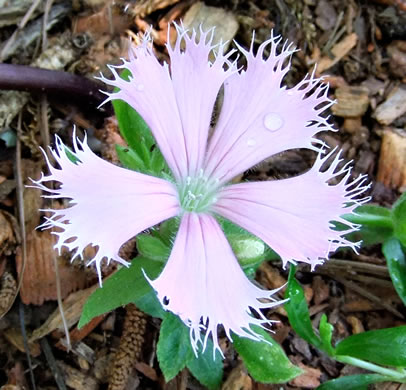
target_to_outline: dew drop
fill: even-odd
[[[250,147],[252,147],[256,145],[256,140],[253,138],[251,138],[247,140],[247,145]]]
[[[140,84],[136,85],[136,90],[139,91],[143,91],[144,89],[144,85],[143,84]]]
[[[284,121],[280,115],[276,113],[270,113],[264,116],[264,125],[268,130],[272,131],[276,131],[280,129],[283,125]]]

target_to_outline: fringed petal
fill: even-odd
[[[42,210],[53,214],[39,227],[57,229],[51,233],[58,235],[58,241],[55,247],[60,251],[63,246],[74,252],[74,256],[81,255],[85,247],[89,245],[98,246],[97,253],[90,263],[95,263],[101,284],[101,262],[104,257],[109,261],[114,260],[122,264],[127,265],[126,261],[119,256],[119,250],[121,245],[140,232],[162,221],[177,215],[179,211],[179,206],[175,187],[167,181],[118,167],[103,160],[94,154],[87,145],[86,139],[82,142],[74,137],[74,152],[69,152],[58,136],[55,149],[50,149],[60,169],[54,167],[46,157],[50,174],[34,181],[34,187],[45,191],[50,194],[43,196],[54,199],[70,198],[69,204],[71,207],[64,209],[52,209]],[[43,184],[50,181],[60,182],[60,186],[56,188]]]
[[[204,32],[201,26],[199,34],[194,30],[190,33],[181,26],[177,26],[178,39],[172,49],[170,43],[166,44],[170,57],[170,65],[172,80],[183,128],[189,169],[188,175],[195,176],[201,168],[204,160],[206,149],[209,128],[212,116],[215,101],[221,87],[226,79],[238,69],[227,60],[235,51],[231,51],[224,55],[224,43],[213,45],[214,28]],[[213,61],[209,61],[210,54],[215,57]],[[224,68],[227,63],[227,69]],[[184,45],[185,49],[181,50]]]
[[[265,317],[261,310],[273,307],[278,304],[272,297],[275,291],[265,291],[253,285],[246,277],[239,265],[223,232],[215,219],[210,215],[191,213],[187,213],[183,215],[173,249],[167,264],[159,277],[150,283],[157,292],[159,298],[164,308],[178,315],[190,328],[191,340],[193,348],[197,353],[200,342],[205,350],[207,339],[212,334],[215,348],[221,352],[218,342],[217,335],[219,325],[223,325],[227,336],[231,340],[231,332],[241,336],[257,340],[262,338],[250,329],[250,325],[255,324],[263,327],[272,322]],[[201,338],[201,331],[205,331],[205,338]]]
[[[347,163],[342,169],[336,169],[341,160],[338,154],[328,169],[322,172],[322,165],[333,155],[334,150],[323,158],[320,153],[311,171],[297,177],[282,180],[263,182],[243,183],[229,186],[222,189],[219,194],[217,203],[213,207],[213,211],[228,219],[261,238],[265,242],[281,256],[285,266],[287,262],[303,262],[311,264],[312,269],[328,257],[330,253],[341,247],[349,247],[356,250],[360,244],[348,240],[345,235],[357,230],[359,226],[348,222],[342,218],[343,214],[352,213],[357,206],[369,200],[368,198],[356,199],[370,186],[365,184],[366,176],[361,176],[350,182],[351,169]],[[344,176],[338,184],[329,184],[329,181],[338,176]],[[333,220],[342,224],[345,228],[339,231],[334,228]]]
[[[326,130],[334,130],[321,113],[334,103],[327,97],[328,85],[322,84],[314,76],[314,72],[293,88],[289,89],[281,85],[284,77],[290,68],[290,57],[296,50],[285,42],[278,55],[278,46],[282,38],[272,36],[269,40],[261,44],[255,56],[252,47],[248,52],[240,48],[247,59],[247,70],[232,76],[225,83],[225,94],[220,116],[212,138],[209,144],[206,160],[206,174],[214,176],[222,182],[228,181],[238,174],[252,167],[272,155],[292,148],[308,148],[317,151],[321,149],[316,144],[321,142],[313,138],[316,133]],[[269,45],[270,55],[264,60],[264,51]]]
[[[229,63],[228,58],[232,53],[225,55],[223,51],[224,45],[213,45],[213,36],[212,31],[200,32],[199,38],[194,30],[191,34],[178,25],[178,37],[174,47],[167,45],[171,63],[170,70],[167,63],[160,64],[153,51],[151,38],[149,34],[144,35],[142,44],[131,51],[129,61],[124,60],[122,65],[115,67],[110,67],[115,78],[110,80],[101,75],[100,79],[106,83],[119,88],[119,92],[108,94],[108,100],[121,99],[127,102],[142,116],[149,126],[168,164],[177,180],[190,176],[194,176],[202,167],[207,141],[209,127],[215,101],[219,90],[224,81],[236,68]],[[132,76],[128,82],[119,77],[116,68],[121,69],[126,68],[131,72]],[[217,49],[217,55],[213,62],[209,62],[209,56],[213,49]],[[228,70],[224,69],[225,64],[229,65]]]

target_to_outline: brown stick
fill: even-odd
[[[99,105],[107,98],[100,90],[99,84],[87,78],[66,72],[37,68],[29,66],[9,64],[0,64],[0,89],[25,91],[32,92],[40,92],[55,95],[60,98],[72,100],[74,102],[80,101],[85,102],[89,105]],[[104,107],[103,112],[111,111],[111,107]]]

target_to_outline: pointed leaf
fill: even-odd
[[[393,284],[399,296],[402,300],[406,306],[406,257],[399,240],[395,238],[391,238],[383,244],[382,250],[385,257],[386,258],[389,271]]]
[[[251,328],[257,333],[261,335],[266,341],[255,341],[248,338],[242,337],[235,335],[232,336],[234,347],[241,357],[250,375],[257,381],[264,383],[284,383],[300,375],[303,371],[298,367],[293,365],[289,360],[281,346],[264,330],[256,325]]]
[[[393,229],[394,229],[392,220],[391,211],[387,208],[375,205],[364,205],[357,207],[353,214],[347,214],[342,217],[350,222],[359,224],[361,225],[360,230],[350,235],[351,239],[354,241],[362,240],[363,246],[366,246],[384,242],[387,239],[393,235]]]
[[[110,311],[118,307],[123,306],[129,303],[136,303],[136,300],[153,291],[145,277],[142,270],[152,279],[157,277],[162,269],[162,263],[140,257],[138,257],[133,260],[128,268],[122,268],[103,282],[103,287],[96,290],[89,298],[85,304],[78,326],[79,329],[89,322],[92,318]]]
[[[289,273],[287,289],[286,288],[285,298],[289,298],[289,302],[285,303],[285,308],[288,314],[289,321],[292,327],[298,335],[311,344],[319,349],[323,349],[322,343],[318,336],[314,332],[310,318],[309,312],[303,289],[302,288],[295,278],[295,266],[291,265]]]
[[[139,309],[150,316],[163,319],[166,313],[157,297],[156,293],[152,288],[149,292],[143,295],[137,297],[132,301]]]
[[[334,356],[335,352],[333,347],[332,346],[332,336],[334,328],[327,320],[327,315],[323,314],[320,320],[319,329],[320,336],[324,351],[326,351],[327,352],[329,356]]]
[[[401,195],[401,196],[398,200],[393,206],[392,210],[392,214],[394,226],[394,231],[395,235],[404,246],[406,246],[406,192]]]
[[[397,327],[368,331],[350,336],[338,343],[336,347],[336,355],[345,355],[368,361],[382,365],[398,367],[406,367],[406,325]]]
[[[157,345],[157,356],[160,367],[164,375],[166,381],[173,379],[193,358],[194,354],[191,346],[189,328],[176,316],[168,312],[165,316],[161,326],[158,344]]]
[[[149,234],[139,234],[136,238],[138,252],[144,257],[159,261],[164,262],[168,259],[170,252],[170,248],[164,244],[162,240]]]
[[[216,355],[214,359],[213,352],[213,343],[211,339],[208,339],[206,348],[204,353],[199,352],[197,357],[193,355],[193,358],[187,363],[187,367],[195,378],[202,384],[209,389],[216,389],[220,387],[223,375],[223,361],[220,353],[216,350]]]

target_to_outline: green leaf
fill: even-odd
[[[153,172],[159,173],[163,171],[169,172],[169,169],[164,158],[162,154],[158,148],[154,148],[152,152],[151,153],[150,166],[150,170]]]
[[[163,319],[166,313],[157,297],[156,292],[152,288],[149,292],[141,296],[135,298],[133,302],[139,309],[150,316],[159,318]]]
[[[126,168],[140,172],[145,173],[148,171],[143,160],[142,160],[132,148],[124,147],[119,145],[115,145],[116,151],[122,165]]]
[[[175,217],[165,221],[160,225],[159,230],[159,236],[166,246],[171,247],[172,247],[177,232],[179,228],[180,221],[180,217]]]
[[[399,296],[402,300],[406,306],[406,257],[399,240],[395,238],[391,238],[383,244],[382,250],[385,257],[386,258],[389,271],[393,284]]]
[[[333,347],[332,346],[332,336],[334,328],[327,320],[327,315],[323,314],[320,320],[319,328],[320,338],[323,345],[323,350],[330,356],[334,356],[335,352]]]
[[[152,289],[145,277],[142,270],[152,279],[158,276],[163,266],[162,263],[140,257],[138,257],[133,260],[128,268],[123,267],[108,279],[103,282],[103,287],[98,289],[90,296],[85,304],[78,326],[80,328],[87,324],[92,318],[110,311],[118,307],[123,306],[129,303],[136,303],[136,300],[141,298],[150,293]]]
[[[398,327],[368,331],[350,336],[337,344],[336,349],[336,355],[345,355],[368,361],[382,365],[398,367],[406,367],[406,325]]]
[[[155,141],[151,131],[146,123],[140,115],[127,103],[122,100],[114,99],[112,102],[117,120],[118,121],[121,134],[124,138],[129,146],[131,148],[140,156],[144,157],[145,150],[142,145],[145,145],[148,151],[155,143]],[[120,77],[127,81],[131,73],[128,69],[124,69],[121,74]],[[115,91],[118,91],[117,87]]]
[[[391,210],[377,205],[364,205],[357,207],[353,214],[347,214],[343,215],[343,218],[352,223],[361,224],[360,230],[349,235],[350,239],[354,241],[362,239],[364,247],[366,246],[384,242],[387,239],[393,235],[393,225],[391,213]]]
[[[178,317],[170,313],[166,313],[161,326],[158,344],[157,345],[157,356],[160,367],[164,375],[166,381],[173,379],[192,359],[194,355],[191,345],[189,329]]]
[[[378,383],[387,381],[391,381],[391,378],[386,377],[378,374],[360,374],[358,375],[354,375],[346,376],[331,380],[324,383],[317,387],[317,390],[366,390],[370,384]]]
[[[221,354],[217,351],[214,359],[213,352],[213,343],[211,339],[208,339],[206,348],[204,353],[199,352],[197,358],[194,354],[192,359],[187,363],[187,367],[195,378],[203,385],[210,389],[216,389],[220,387],[222,381],[223,373],[223,362]]]
[[[258,326],[252,326],[252,329],[258,334],[263,337],[265,341],[255,341],[248,338],[238,336],[234,334],[232,336],[234,347],[241,357],[250,375],[257,381],[264,383],[284,383],[296,377],[302,373],[301,369],[290,362],[281,346],[263,329]]]
[[[291,265],[290,266],[287,289],[286,288],[285,298],[289,298],[289,301],[284,305],[288,314],[289,322],[294,330],[299,335],[305,340],[314,346],[320,349],[323,349],[323,344],[319,338],[314,332],[311,321],[308,308],[303,289],[294,277],[295,273],[295,266]]]
[[[392,210],[392,214],[394,226],[394,234],[405,247],[406,245],[406,192],[404,192],[393,206]]]
[[[159,238],[153,236],[149,234],[139,234],[136,238],[138,252],[144,257],[150,258],[150,259],[159,261],[164,262],[168,259],[170,252],[170,248],[164,244],[164,242]]]

